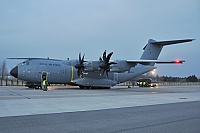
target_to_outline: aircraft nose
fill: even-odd
[[[10,72],[10,73],[13,77],[18,78],[18,66],[14,67]]]

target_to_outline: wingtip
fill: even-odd
[[[182,39],[184,40],[188,40],[188,42],[191,41],[197,40],[195,39]]]

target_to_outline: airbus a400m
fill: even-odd
[[[47,80],[49,84],[61,84],[76,85],[82,88],[109,88],[115,85],[123,82],[128,81],[139,76],[156,68],[154,63],[164,63],[179,64],[184,62],[184,60],[168,61],[157,60],[160,53],[163,47],[164,46],[173,44],[189,42],[194,39],[175,40],[169,41],[156,41],[149,38],[147,45],[143,48],[144,52],[139,60],[118,60],[110,61],[111,55],[112,57],[113,51],[107,55],[106,50],[103,53],[102,57],[95,61],[91,60],[92,61],[87,61],[84,59],[85,55],[81,56],[79,53],[79,59],[69,60],[60,60],[40,58],[7,58],[10,59],[25,59],[25,61],[21,63],[12,69],[10,73],[14,77],[27,82],[27,86],[32,87],[40,87],[43,79]]]

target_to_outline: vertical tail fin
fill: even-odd
[[[143,59],[148,60],[146,59],[151,60],[156,60],[158,57],[163,47],[164,46],[155,45],[151,43],[157,42],[155,40],[151,39],[149,39],[147,44],[143,49],[144,51],[140,59]]]
[[[162,41],[158,42],[152,39],[149,39],[147,44],[143,49],[144,51],[140,59],[145,60],[157,60],[159,55],[160,55],[161,49],[162,51],[163,46],[168,45],[176,44],[180,43],[189,42],[195,39],[190,39],[178,40],[166,41]],[[153,66],[156,63],[150,63],[149,65]]]

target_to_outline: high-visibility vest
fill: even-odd
[[[42,83],[44,87],[46,84],[46,80],[45,81],[44,79]]]

